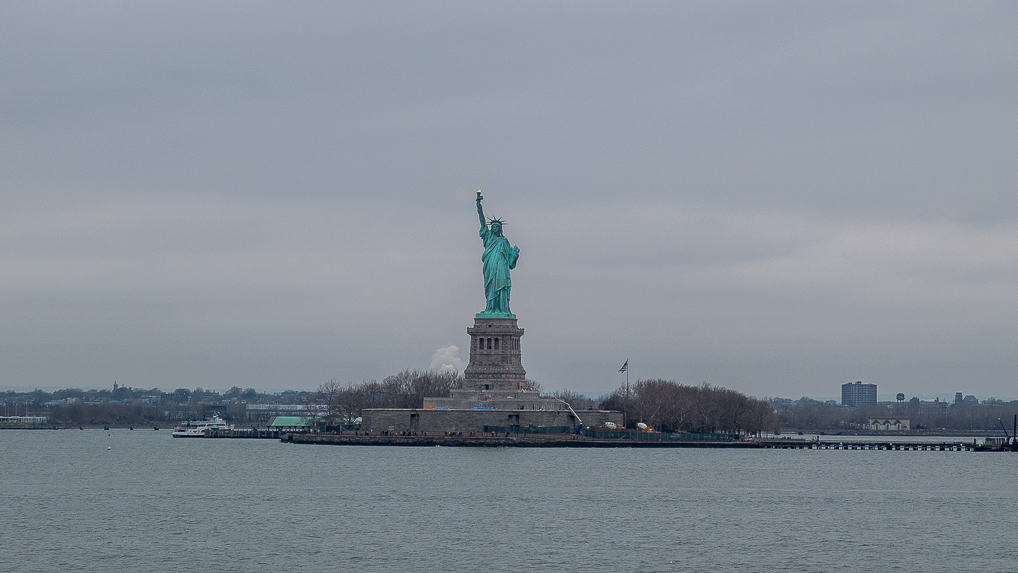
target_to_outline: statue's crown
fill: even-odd
[[[489,224],[498,223],[501,225],[505,225],[505,221],[499,218],[489,218]]]

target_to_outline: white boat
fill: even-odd
[[[232,429],[234,428],[218,415],[218,414],[209,419],[194,421],[188,421],[181,425],[175,427],[172,433],[172,437],[177,438],[185,438],[190,437],[199,438],[204,437],[206,429]]]

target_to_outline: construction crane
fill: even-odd
[[[1010,445],[1012,449],[1018,449],[1018,414],[1015,414],[1013,422],[1013,429],[1010,434],[1000,418],[996,418],[1004,431],[1006,439],[1005,444]]]
[[[554,398],[558,401],[565,405],[567,408],[576,419],[578,424],[581,426],[583,425],[582,420],[569,403],[559,398]]]

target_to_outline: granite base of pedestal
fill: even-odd
[[[455,389],[450,392],[450,397],[425,397],[423,401],[423,409],[427,410],[438,409],[461,409],[468,410],[474,408],[496,409],[503,410],[560,410],[563,404],[554,398],[541,397],[539,392],[531,390],[481,391],[466,389]]]
[[[405,433],[427,433],[431,435],[444,435],[450,433],[479,434],[493,431],[519,433],[545,433],[554,432],[569,433],[579,425],[578,415],[584,426],[603,426],[605,422],[623,423],[621,411],[584,410],[576,411],[575,415],[567,410],[542,411],[538,410],[518,410],[390,409],[364,409],[362,413],[361,430],[375,433],[386,432]]]

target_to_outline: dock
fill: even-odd
[[[708,441],[596,439],[571,434],[530,436],[508,435],[484,436],[439,436],[361,435],[309,433],[283,433],[279,439],[286,443],[359,446],[452,447],[520,447],[543,448],[711,448],[736,449],[857,450],[969,452],[974,451],[1000,451],[970,442],[901,442],[875,441],[757,440]]]
[[[780,441],[766,441],[760,442],[760,447],[772,449],[801,449],[824,450],[876,450],[899,451],[992,451],[972,442],[922,442],[854,441],[822,441],[815,441],[784,443]]]
[[[217,429],[210,429],[205,431],[204,438],[221,439],[280,439],[284,433],[278,430],[263,428],[239,428],[229,429],[219,428]]]

